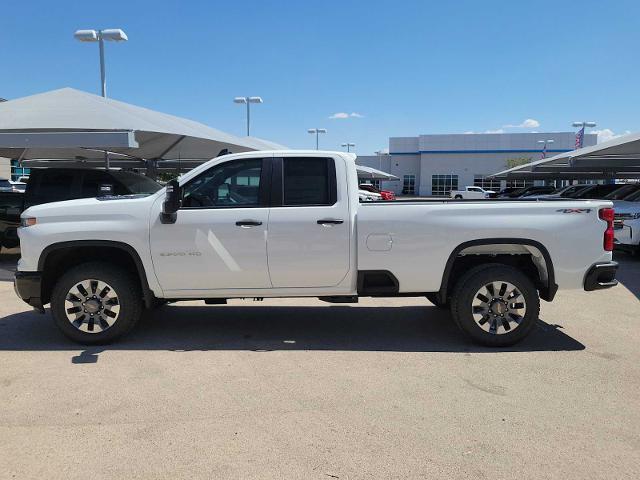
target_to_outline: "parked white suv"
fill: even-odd
[[[450,193],[450,198],[457,199],[485,199],[489,198],[495,194],[495,192],[490,190],[486,190],[480,187],[474,186],[466,186],[464,190],[452,190]]]

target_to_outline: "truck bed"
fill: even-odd
[[[400,293],[414,291],[435,291],[440,288],[442,274],[451,256],[479,253],[484,245],[493,244],[492,252],[505,255],[528,254],[533,255],[541,260],[547,254],[556,267],[555,278],[565,288],[582,288],[582,278],[594,259],[605,261],[609,258],[602,245],[606,223],[598,218],[598,209],[612,206],[610,201],[548,200],[456,200],[443,199],[403,202],[375,202],[360,205],[357,212],[358,270],[392,270],[398,280]],[[389,208],[394,210],[393,217],[388,214]]]

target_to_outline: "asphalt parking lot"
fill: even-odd
[[[468,343],[444,313],[424,299],[364,299],[358,306],[336,306],[313,300],[232,301],[228,306],[205,306],[200,301],[166,306],[145,317],[131,335],[111,347],[82,348],[59,335],[48,313],[40,316],[16,298],[11,282],[15,254],[2,254],[0,268],[0,478],[172,478],[350,478],[577,478],[640,478],[640,260],[621,255],[620,286],[603,292],[560,292],[554,304],[543,303],[539,327],[525,342],[510,350],[490,350]]]

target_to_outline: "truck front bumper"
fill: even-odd
[[[36,309],[42,311],[43,307],[41,297],[42,272],[28,272],[16,271],[14,279],[14,289],[17,295],[24,301]]]
[[[584,290],[587,291],[610,288],[617,285],[618,282],[615,277],[618,267],[618,263],[613,261],[609,262],[594,264],[587,272],[584,279]]]

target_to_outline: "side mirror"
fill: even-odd
[[[181,206],[182,196],[182,190],[177,180],[174,179],[167,183],[166,190],[166,195],[163,204],[162,212],[160,216],[161,223],[175,223],[177,216],[177,212]]]

